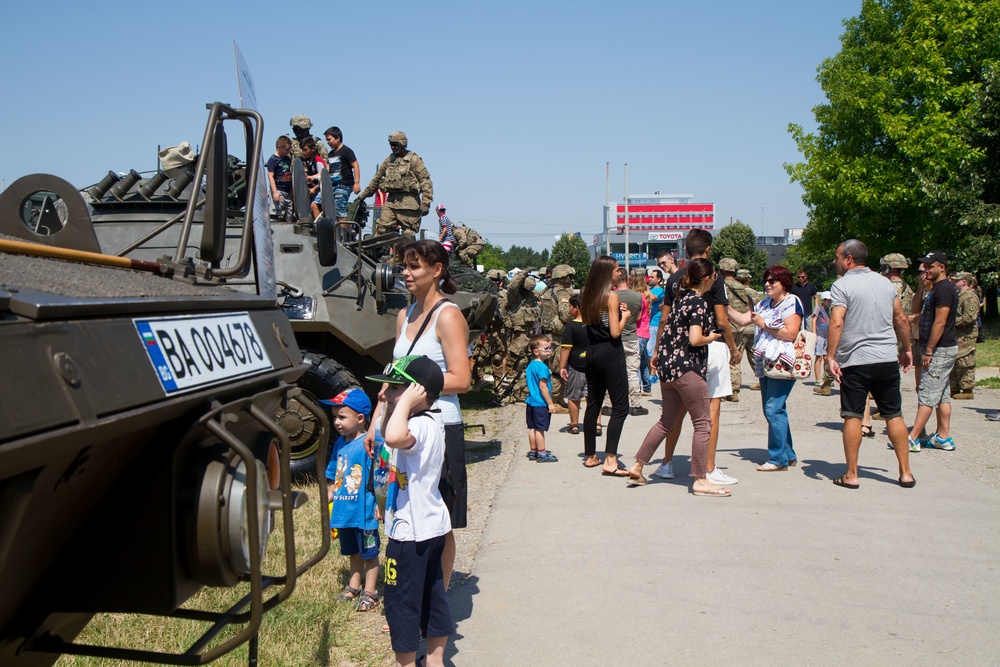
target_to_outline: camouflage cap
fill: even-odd
[[[728,257],[721,259],[718,266],[719,270],[734,273],[739,270],[739,264],[735,259]]]
[[[745,278],[743,277],[749,278],[753,276],[750,271],[746,269],[739,269],[736,273],[737,278]]]
[[[404,147],[406,147],[408,143],[405,133],[398,131],[396,131],[391,133],[388,137],[388,141],[391,143],[398,142]]]
[[[571,276],[575,276],[575,269],[571,266],[564,264],[556,266],[552,271],[552,278],[557,279]]]
[[[312,123],[308,116],[302,115],[297,115],[292,117],[290,121],[290,126],[308,130],[312,127]]]
[[[533,276],[529,275],[524,279],[523,288],[529,292],[534,291],[537,284],[537,279]]]
[[[880,258],[880,264],[891,268],[904,269],[908,268],[911,264],[910,260],[900,253],[890,253]]]
[[[971,272],[955,272],[951,277],[954,280],[965,280],[971,284],[975,279],[974,275]]]
[[[497,269],[492,269],[487,272],[487,277],[492,280],[503,279],[507,279],[507,272],[503,270]]]

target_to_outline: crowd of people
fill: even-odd
[[[751,275],[730,258],[711,261],[711,233],[693,229],[684,241],[688,262],[682,269],[668,251],[657,257],[657,268],[628,272],[610,255],[597,256],[578,295],[571,286],[575,271],[567,265],[509,276],[498,269],[488,273],[501,298],[496,318],[471,345],[467,322],[447,296],[458,289],[449,267],[456,234],[443,206],[437,206],[441,234],[436,239],[406,240],[397,250],[404,283],[414,300],[398,314],[392,363],[368,380],[381,383],[376,406],[360,388],[323,400],[340,435],[328,468],[331,525],[349,562],[349,580],[338,598],[368,612],[384,601],[388,630],[399,665],[415,664],[419,639],[427,637],[426,665],[442,665],[445,644],[455,629],[446,593],[456,558],[455,530],[467,526],[467,493],[464,426],[458,395],[481,386],[490,367],[498,393],[524,401],[529,460],[545,464],[560,460],[545,445],[553,414],[568,413],[567,433],[583,435],[583,465],[636,487],[648,484],[645,471],[663,442],[663,457],[653,476],[674,478],[673,457],[686,414],[693,425],[689,474],[693,496],[726,498],[739,481],[715,464],[722,401],[739,401],[742,357],[750,363],[767,425],[766,457],[755,470],[780,473],[798,464],[787,401],[797,381],[815,378],[815,393],[827,396],[838,382],[846,471],[832,482],[844,489],[859,489],[858,462],[862,438],[872,436],[872,415],[884,420],[902,489],[916,486],[908,456],[925,448],[955,450],[950,400],[972,398],[980,302],[971,273],[948,273],[948,257],[937,251],[920,258],[916,292],[900,276],[910,262],[897,253],[881,258],[881,273],[869,269],[867,247],[855,238],[840,243],[832,260],[839,277],[825,293],[814,288],[805,272],[774,265],[764,271],[762,292],[750,287]],[[618,452],[626,418],[649,414],[641,399],[651,394],[659,383],[660,413],[627,466]],[[902,407],[900,371],[915,368],[918,408],[907,429]],[[355,178],[339,187],[357,193],[357,161],[342,151],[342,136],[331,127],[326,140]],[[386,546],[382,596],[377,592],[380,518],[385,524]],[[297,139],[302,156],[315,155],[315,142],[308,135]],[[297,146],[278,139],[278,153],[290,154]],[[936,425],[930,436],[925,429],[933,415]],[[598,437],[604,437],[603,457],[598,455]],[[406,229],[397,211],[391,221]]]
[[[275,152],[267,161],[268,188],[273,208],[273,219],[280,222],[307,220],[313,222],[324,216],[346,222],[351,195],[362,201],[374,196],[373,233],[377,235],[393,233],[410,240],[417,238],[423,217],[428,215],[433,197],[433,183],[422,158],[408,148],[408,138],[404,132],[393,132],[387,137],[391,153],[379,166],[369,184],[362,191],[360,165],[355,152],[345,144],[342,130],[337,125],[327,128],[322,139],[311,134],[312,122],[306,115],[297,115],[290,120],[293,136],[280,135],[275,142]],[[474,267],[475,256],[483,249],[482,240],[478,233],[462,224],[454,225],[447,215],[443,203],[435,207],[438,218],[438,238],[449,256],[454,253],[465,266]],[[301,159],[309,201],[308,210],[297,211],[293,188],[293,159]],[[325,211],[321,177],[324,170],[328,174],[332,188],[332,211]]]

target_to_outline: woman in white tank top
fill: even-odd
[[[422,240],[405,245],[400,251],[403,261],[403,276],[407,289],[415,297],[415,303],[398,314],[394,358],[410,354],[427,356],[438,364],[444,375],[444,386],[436,407],[440,408],[445,426],[446,453],[439,488],[450,513],[453,529],[466,527],[467,485],[465,462],[464,426],[457,394],[468,392],[472,380],[468,353],[469,329],[461,310],[444,295],[457,292],[457,284],[448,271],[449,256],[441,243],[435,240]],[[448,532],[442,561],[445,588],[448,585],[456,553],[454,533]]]

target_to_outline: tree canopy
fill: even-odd
[[[738,220],[724,227],[718,232],[713,240],[711,254],[715,262],[727,257],[735,259],[741,267],[749,270],[754,277],[760,278],[766,268],[767,252],[756,246],[756,235],[752,228],[741,221]]]
[[[562,264],[566,264],[575,268],[574,286],[582,288],[589,270],[591,260],[589,251],[586,244],[579,235],[564,234],[554,243],[550,257],[551,265],[556,266]]]
[[[805,162],[784,165],[792,180],[801,184],[810,219],[799,247],[790,258],[804,264],[819,256],[827,260],[839,241],[856,237],[868,245],[870,258],[898,251],[913,259],[931,250],[942,250],[957,259],[955,268],[980,272],[980,277],[998,277],[1000,254],[996,251],[997,215],[997,146],[996,79],[1000,57],[1000,0],[863,0],[860,15],[846,21],[839,53],[820,64],[818,78],[828,102],[814,108],[818,129],[812,134],[793,124],[788,127]]]

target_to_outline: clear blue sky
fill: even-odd
[[[790,122],[814,128],[813,106],[824,101],[815,75],[818,64],[838,51],[843,20],[860,12],[861,0],[724,0],[639,2],[543,1],[469,2],[244,2],[92,3],[38,0],[3,4],[1,45],[0,176],[7,184],[25,174],[49,171],[82,188],[109,171],[153,170],[157,145],[201,142],[208,101],[239,102],[232,43],[237,41],[254,76],[268,151],[294,114],[310,115],[317,135],[330,125],[340,126],[359,159],[364,184],[388,153],[387,134],[398,129],[408,133],[410,148],[424,158],[435,184],[435,201],[446,203],[451,218],[475,226],[494,244],[549,247],[559,233],[582,231],[585,238],[602,227],[606,162],[610,163],[612,200],[622,200],[624,163],[629,163],[629,193],[687,193],[716,204],[718,224],[737,218],[761,230],[761,205],[767,235],[807,223],[799,186],[791,184],[781,164],[801,160],[786,129]],[[423,225],[437,232],[433,212]]]

